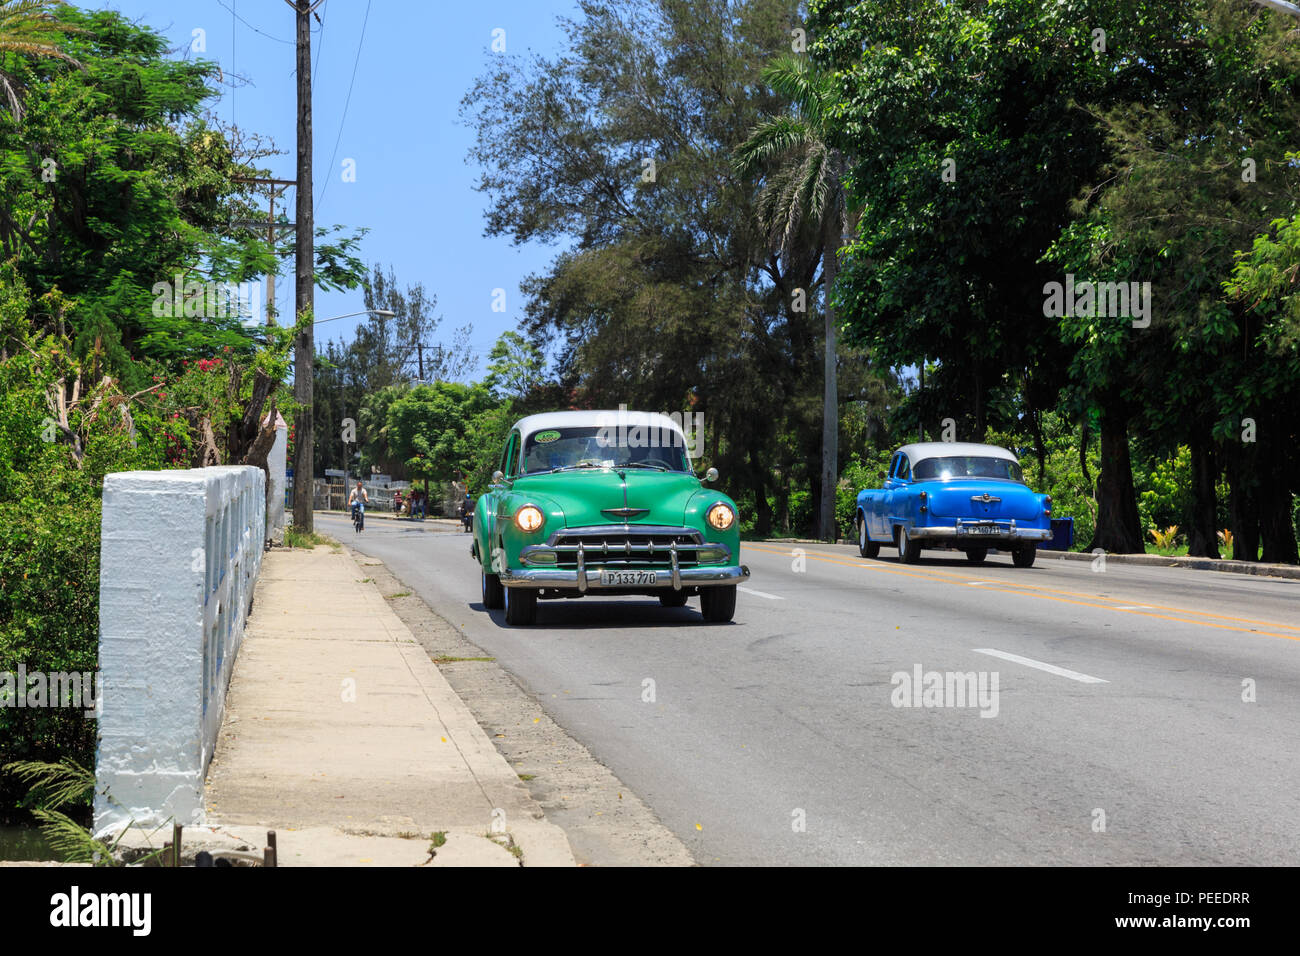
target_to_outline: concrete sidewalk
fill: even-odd
[[[543,813],[424,650],[349,554],[323,545],[312,550],[274,550],[266,555],[248,628],[234,671],[221,730],[206,787],[208,819],[218,825],[205,834],[188,828],[185,841],[262,842],[262,829],[277,829],[280,865],[520,865],[575,865],[566,837]],[[446,843],[430,858],[431,834],[446,833]]]

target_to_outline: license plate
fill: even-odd
[[[999,526],[993,525],[964,525],[959,528],[960,533],[970,534],[987,535],[997,535],[1003,533],[1003,529]]]
[[[600,585],[605,586],[638,586],[655,585],[658,579],[656,571],[625,571],[603,570],[600,573]]]

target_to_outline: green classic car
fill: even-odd
[[[534,624],[539,600],[601,595],[655,595],[665,607],[682,607],[697,593],[706,622],[729,622],[734,615],[737,583],[749,578],[749,568],[739,564],[739,529],[735,502],[705,485],[718,477],[712,468],[703,480],[693,473],[682,428],[670,416],[621,410],[617,412],[571,411],[528,416],[513,425],[489,492],[479,497],[474,510],[472,554],[481,566],[483,604],[486,609],[504,609],[508,625]]]

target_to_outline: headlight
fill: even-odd
[[[719,502],[710,508],[707,514],[707,521],[717,530],[724,531],[731,527],[735,519],[735,511],[725,503]]]
[[[514,520],[516,524],[523,532],[530,533],[536,531],[542,526],[544,519],[542,512],[534,505],[525,505],[516,512]]]

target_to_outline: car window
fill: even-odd
[[[974,478],[1007,480],[1023,483],[1023,473],[1018,463],[1012,460],[985,456],[946,456],[942,457],[925,459],[917,463],[915,470],[915,478],[922,479]]]
[[[522,474],[534,474],[565,468],[598,467],[602,468],[635,467],[673,471],[690,471],[685,452],[685,439],[679,431],[666,429],[583,426],[541,430],[530,434],[524,441],[522,460]]]
[[[910,480],[910,463],[908,457],[900,453],[899,458],[898,477],[903,480]]]
[[[900,458],[896,453],[891,462],[888,474],[888,478],[895,478]]]

